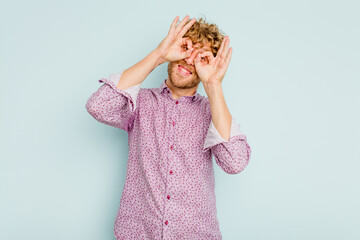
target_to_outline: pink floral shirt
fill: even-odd
[[[158,88],[141,88],[140,84],[124,90],[116,88],[122,72],[98,80],[102,84],[97,91],[93,93],[87,101],[86,106],[87,111],[99,122],[124,130],[128,133],[128,139],[129,149],[126,178],[114,226],[114,236],[119,239],[222,239],[217,216],[215,192],[215,182],[212,155],[213,154],[217,165],[228,174],[238,174],[248,165],[251,152],[246,136],[240,131],[240,127],[232,116],[230,138],[229,142],[221,137],[211,120],[211,113],[209,99],[197,93],[191,96],[183,96],[176,100],[172,98],[170,89],[166,86],[166,78]]]

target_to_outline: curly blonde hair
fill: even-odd
[[[210,47],[215,58],[225,35],[225,33],[221,30],[220,30],[216,24],[206,22],[206,17],[204,16],[205,19],[201,18],[194,23],[189,30],[185,33],[183,37],[186,38],[190,38],[193,43],[193,44],[200,43],[200,47],[202,47],[207,44],[210,43]],[[190,19],[186,22],[188,22],[192,19]]]

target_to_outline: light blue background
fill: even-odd
[[[230,44],[233,48],[232,60],[223,83],[225,98],[231,113],[239,123],[253,151],[250,163],[244,171],[237,175],[228,175],[215,165],[218,218],[224,239],[261,240],[360,239],[359,218],[360,116],[359,5],[358,1],[278,1],[137,1],[1,1],[0,74],[0,240],[26,240],[99,240],[114,239],[113,226],[126,175],[128,149],[126,132],[97,122],[86,111],[85,104],[90,95],[100,87],[99,79],[127,68],[139,61],[157,46],[166,35],[172,21],[177,15],[182,19],[186,14],[197,18],[204,16],[230,36]],[[152,72],[144,82],[143,87],[158,87],[167,76],[167,64],[163,64]],[[199,88],[200,94],[205,95],[202,84]]]

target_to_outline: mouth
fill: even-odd
[[[185,76],[190,76],[188,75],[192,74],[192,72],[183,66],[179,64],[178,66],[178,70],[181,74]]]

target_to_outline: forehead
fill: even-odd
[[[203,44],[199,43],[197,43],[193,45],[194,48],[201,49],[207,51],[211,51],[210,43]]]

